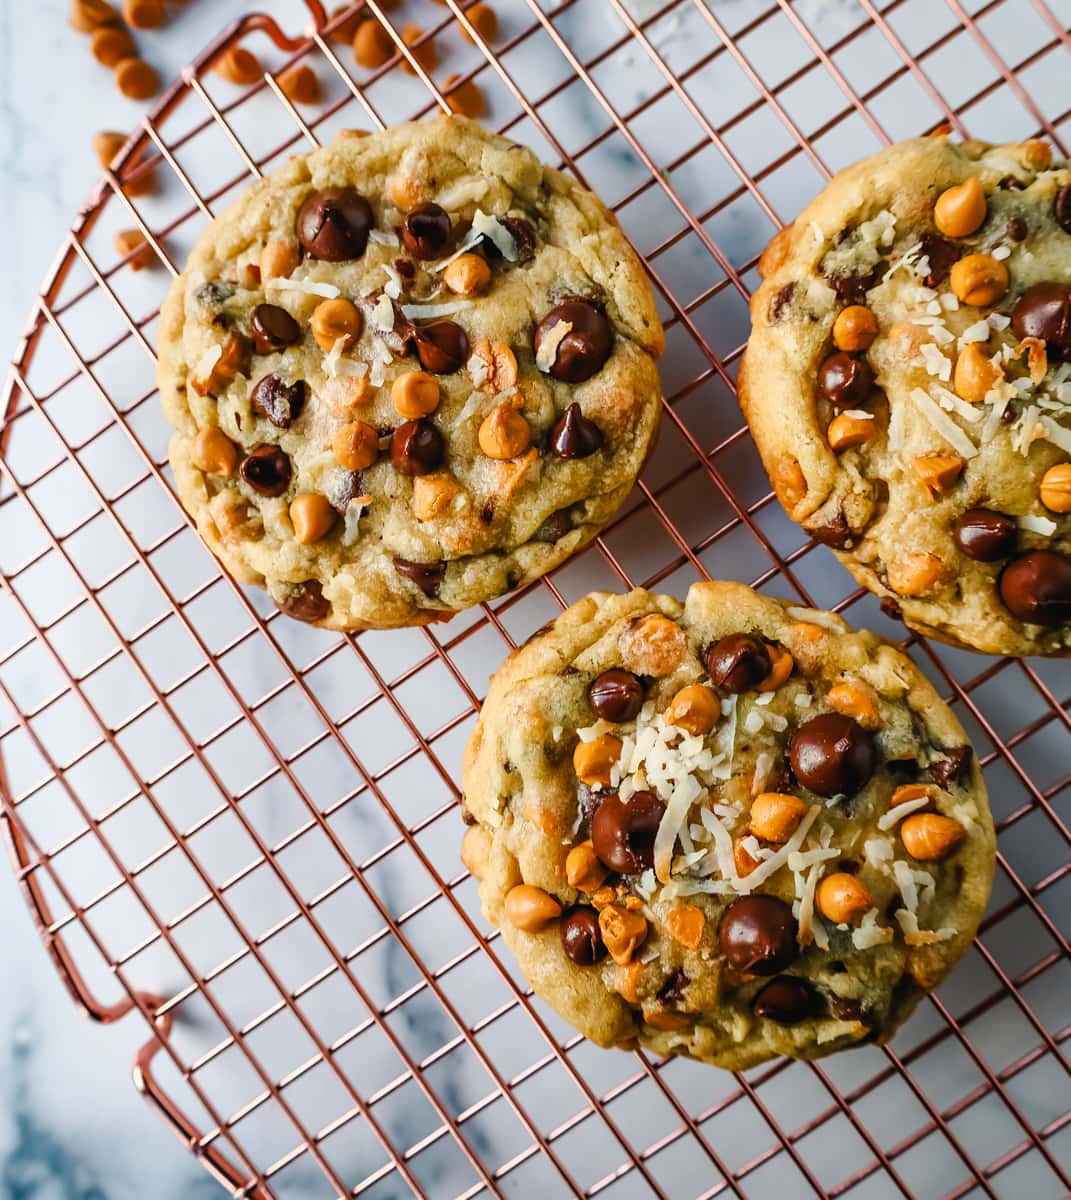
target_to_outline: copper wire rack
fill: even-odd
[[[1070,4],[1033,2],[674,0],[495,0],[502,26],[492,48],[454,2],[361,5],[387,29],[398,53],[378,71],[359,70],[317,1],[293,5],[296,39],[260,14],[236,22],[168,90],[78,215],[36,304],[10,373],[0,464],[0,739],[4,830],[19,880],[44,942],[77,1005],[94,1020],[146,1022],[133,1080],[178,1136],[233,1196],[522,1197],[1068,1196],[1071,1192],[1071,833],[1071,722],[1067,663],[986,659],[908,638],[905,642],[972,734],[989,783],[1001,850],[993,899],[975,948],[888,1047],[866,1047],[814,1064],[781,1061],[741,1074],[592,1047],[533,996],[486,922],[459,859],[459,759],[491,670],[541,623],[593,588],[655,587],[680,594],[698,577],[724,576],[829,608],[902,641],[905,632],[786,519],[772,497],[732,395],[760,249],[834,170],[887,142],[941,126],[994,140],[1044,135],[1065,155]],[[539,583],[429,629],[343,636],[296,624],[221,574],[176,502],[153,375],[155,326],[165,288],[208,219],[255,177],[346,127],[374,128],[447,107],[446,71],[484,91],[490,123],[599,190],[646,261],[667,329],[663,436],[640,486],[598,543]],[[238,90],[209,72],[214,55],[241,38],[273,60],[261,84]],[[320,106],[294,106],[276,80],[291,61],[311,63],[326,91]],[[140,228],[160,264],[138,272],[112,246],[115,231]],[[431,39],[441,63],[428,71],[417,60]],[[401,37],[410,19],[425,31],[416,42]]]

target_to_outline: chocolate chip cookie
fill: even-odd
[[[368,134],[347,133],[257,183],[207,229],[171,292],[161,317],[159,383],[165,411],[175,430],[169,453],[181,499],[207,543],[236,578],[265,586],[280,609],[300,619],[336,629],[405,626],[441,619],[543,574],[595,537],[635,483],[656,434],[661,399],[655,361],[664,339],[642,266],[610,214],[595,197],[521,147],[454,116]]]
[[[776,492],[789,514],[835,553],[861,584],[895,603],[910,627],[955,644],[997,654],[1071,655],[1071,166],[1053,162],[1048,144],[1034,140],[1012,145],[956,144],[939,135],[898,144],[838,174],[816,200],[768,246],[759,265],[764,281],[751,300],[752,334],[740,373],[740,400]]]
[[[481,901],[536,992],[598,1044],[689,1055],[728,1068],[744,1068],[777,1054],[808,1058],[866,1042],[883,1042],[968,949],[988,899],[995,858],[994,834],[981,772],[961,727],[921,673],[898,648],[831,615],[764,597],[738,583],[702,583],[691,587],[685,603],[637,590],[625,596],[593,593],[513,653],[494,678],[463,762],[466,831],[461,856],[479,883]]]

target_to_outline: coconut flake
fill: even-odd
[[[1047,439],[1066,452],[1071,453],[1071,430],[1066,429],[1047,416],[1041,416],[1040,423],[1045,428]]]
[[[474,203],[482,199],[487,192],[489,185],[486,180],[475,178],[463,178],[443,187],[436,196],[436,202],[444,209],[448,211],[456,211],[470,203]]]
[[[964,459],[974,457],[978,452],[977,447],[952,419],[935,403],[927,393],[920,388],[914,388],[910,394],[913,401],[920,412],[938,434],[943,437]]]
[[[512,263],[518,262],[519,254],[516,240],[510,230],[495,217],[485,213],[478,208],[473,218],[473,230],[489,239],[495,246],[504,259]]]
[[[923,342],[919,348],[927,373],[944,381],[950,380],[951,375],[951,363],[948,357],[932,342]]]
[[[822,610],[811,609],[798,606],[787,606],[785,611],[793,620],[817,625],[832,633],[840,635],[845,632],[846,626],[842,619],[835,614]]]
[[[334,341],[330,350],[324,357],[324,368],[327,375],[332,379],[338,378],[338,367],[341,356],[349,340],[348,336],[344,335]]]
[[[222,356],[223,350],[221,345],[214,344],[204,352],[198,360],[192,375],[193,379],[204,381],[209,380],[216,364]]]
[[[908,863],[902,860],[895,860],[892,865],[894,879],[899,889],[907,910],[912,913],[917,913],[919,904],[919,897],[914,875]]]
[[[372,228],[369,232],[369,240],[374,243],[394,248],[399,247],[399,241],[397,236],[392,232],[384,231]]]
[[[865,859],[868,865],[879,870],[884,869],[885,865],[893,860],[894,850],[892,839],[885,837],[874,837],[866,840],[863,847]]]
[[[369,323],[370,327],[380,333],[388,333],[394,330],[395,316],[394,306],[389,296],[382,294],[369,312]]]
[[[387,276],[387,282],[383,288],[383,294],[395,300],[401,296],[403,286],[403,282],[400,274],[391,264],[386,263],[382,264],[384,271]]]
[[[703,793],[694,776],[688,775],[675,787],[661,819],[653,847],[655,873],[661,882],[668,882],[671,874],[672,851],[681,830],[686,825],[692,804]]]
[[[402,312],[408,319],[427,319],[447,316],[463,310],[472,306],[472,301],[459,299],[435,304],[411,304],[402,306]]]
[[[801,848],[811,826],[821,811],[821,806],[815,805],[805,814],[791,839],[771,856],[763,861],[744,878],[736,881],[737,890],[744,892],[752,891],[787,863],[790,856]]]
[[[1057,529],[1056,522],[1046,517],[1038,515],[1024,514],[1017,518],[1019,528],[1045,536],[1051,536]]]
[[[555,361],[558,348],[561,342],[571,331],[573,327],[571,322],[558,320],[552,328],[542,337],[538,351],[535,357],[536,366],[542,373],[547,373]]]
[[[288,290],[310,295],[314,295],[329,299],[338,298],[341,294],[340,288],[330,283],[301,279],[274,277],[265,283],[265,289]]]
[[[877,823],[879,830],[886,831],[894,827],[905,817],[911,813],[926,807],[930,802],[930,796],[923,796],[899,804],[890,809],[878,819]]]
[[[859,950],[864,950],[893,941],[895,935],[891,929],[882,927],[878,924],[878,909],[874,907],[864,914],[860,926],[852,932],[852,942],[854,947]]]

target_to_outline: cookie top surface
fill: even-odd
[[[791,516],[836,553],[861,584],[898,604],[907,625],[945,640],[991,653],[1068,655],[1071,651],[1071,181],[1071,169],[1038,140],[998,147],[931,137],[898,144],[841,172],[795,222],[773,240],[759,265],[765,280],[752,299],[752,334],[741,372],[740,399],[775,490]]]
[[[644,1046],[740,1069],[777,1054],[809,1058],[865,1041],[884,1040],[966,951],[988,898],[994,864],[994,834],[981,774],[961,726],[902,650],[831,615],[769,599],[738,583],[693,585],[684,603],[638,590],[623,596],[593,593],[512,654],[494,678],[464,760],[464,804],[473,826],[465,834],[463,859],[480,881],[480,900],[538,994],[590,1038],[603,1045]]]
[[[524,149],[460,117],[442,118],[366,135],[343,135],[255,184],[206,230],[166,302],[161,318],[159,381],[165,411],[176,431],[169,451],[181,498],[205,540],[237,578],[266,585],[278,606],[296,617],[336,629],[422,624],[492,597],[547,571],[596,535],[632,488],[656,433],[661,395],[654,361],[664,340],[646,275],[611,214],[595,197]]]

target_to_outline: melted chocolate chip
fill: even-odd
[[[334,262],[358,258],[364,253],[374,216],[368,201],[353,188],[335,187],[310,193],[297,214],[296,231],[300,243],[309,257]]]
[[[684,998],[684,994],[688,983],[688,977],[683,969],[678,968],[671,972],[657,993],[657,997],[664,1005],[671,1006],[679,1005]]]
[[[349,504],[352,500],[364,493],[363,476],[360,471],[340,471],[328,498],[333,506],[341,515],[345,515]]]
[[[291,384],[286,383],[276,375],[270,374],[261,378],[254,387],[251,398],[253,408],[278,429],[288,429],[301,413],[306,400],[306,387],[304,381],[298,380]]]
[[[558,343],[553,361],[548,368],[548,373],[558,380],[571,383],[580,383],[590,378],[601,369],[612,351],[613,331],[607,318],[587,301],[573,300],[557,305],[537,326],[534,336],[533,348],[537,356],[543,339],[562,321],[572,327]]]
[[[1053,628],[1071,621],[1071,559],[1052,551],[1034,550],[1014,559],[1005,566],[999,578],[999,591],[1005,606],[1021,621]]]
[[[535,230],[529,221],[521,217],[508,216],[497,218],[498,222],[514,237],[517,253],[517,264],[529,261],[534,255],[537,240]],[[488,261],[493,262],[503,258],[497,246],[490,238],[484,236],[480,245]]]
[[[624,874],[637,874],[652,867],[654,841],[664,810],[664,804],[650,791],[637,791],[626,803],[615,794],[606,795],[592,817],[592,840],[595,853],[602,863],[611,870]]]
[[[603,446],[603,436],[597,425],[583,416],[579,404],[575,402],[570,404],[554,426],[551,433],[551,449],[557,457],[565,459],[580,459],[588,457]]]
[[[415,267],[411,260],[403,258],[395,259],[394,267],[405,283],[410,284],[415,280]]]
[[[877,754],[872,737],[853,719],[840,713],[832,712],[819,715],[805,722],[791,738],[789,753],[794,773],[801,784],[822,797],[855,795],[866,785],[874,771],[877,761]]]
[[[283,494],[289,486],[292,470],[290,459],[280,447],[268,444],[258,447],[242,460],[239,466],[239,475],[255,492],[267,497],[275,497]]]
[[[839,549],[849,548],[853,544],[854,538],[853,532],[849,527],[846,516],[842,512],[838,512],[834,518],[826,524],[809,530],[814,540],[824,545]]]
[[[881,600],[879,604],[880,609],[890,620],[903,620],[903,614],[901,606],[893,598],[886,597]]]
[[[1071,184],[1066,184],[1055,194],[1053,206],[1053,215],[1058,226],[1066,233],[1071,233]]]
[[[1025,240],[1028,235],[1028,227],[1026,222],[1022,217],[1016,216],[1009,219],[1006,228],[1007,236],[1013,241],[1019,243]]]
[[[974,561],[992,562],[1008,556],[1014,551],[1017,542],[1018,530],[1016,522],[1007,515],[984,508],[974,508],[964,512],[956,520],[953,533],[955,543],[963,554]]]
[[[442,562],[424,563],[410,561],[396,556],[392,561],[395,569],[399,574],[410,580],[428,596],[436,595],[446,569],[446,563]]]
[[[841,997],[831,993],[828,998],[830,1013],[835,1019],[845,1021],[859,1021],[862,1016],[862,1004],[858,999]]]
[[[251,321],[256,352],[262,354],[277,352],[301,339],[301,330],[297,321],[284,309],[276,305],[264,303],[258,305],[252,310]]]
[[[787,1025],[797,1024],[811,1014],[815,1006],[816,993],[807,981],[796,976],[780,975],[764,986],[755,996],[752,1005],[752,1011],[756,1016]]]
[[[742,693],[753,688],[769,675],[771,667],[770,655],[765,645],[757,639],[745,634],[734,634],[722,638],[703,651],[703,661],[714,686],[731,693]]]
[[[235,284],[222,280],[213,280],[202,285],[196,292],[195,297],[199,305],[208,310],[208,315],[212,317],[219,317],[224,304],[233,297],[237,289]]]
[[[330,612],[330,603],[323,595],[321,582],[314,580],[308,580],[289,587],[284,597],[276,602],[276,606],[280,611],[293,618],[306,623],[313,623],[324,618]]]
[[[390,445],[391,464],[401,473],[410,476],[417,476],[429,474],[442,464],[445,454],[445,442],[440,432],[431,422],[424,419],[406,421],[393,432]]]
[[[1018,338],[1035,337],[1044,340],[1051,355],[1060,359],[1071,356],[1071,285],[1053,282],[1037,284],[1026,290],[1016,303],[1012,311],[1012,327]]]
[[[553,543],[559,540],[572,530],[573,526],[571,515],[569,509],[561,509],[550,515],[540,526],[533,535],[533,541]]]
[[[600,961],[606,955],[606,948],[603,942],[595,910],[586,906],[578,906],[568,909],[562,914],[559,924],[559,932],[563,949],[570,960],[579,966],[590,966]]]
[[[924,280],[926,287],[936,288],[947,279],[954,264],[962,257],[963,251],[962,247],[934,233],[924,233],[920,239],[922,254],[928,258],[929,271]]]
[[[973,758],[973,751],[970,745],[965,744],[944,749],[945,757],[931,764],[929,768],[929,775],[937,785],[943,789],[948,790],[950,786],[959,781],[969,767]]]
[[[998,188],[1002,190],[1019,191],[1026,190],[1026,183],[1014,175],[1006,175],[998,181]]]
[[[739,898],[728,907],[719,926],[719,939],[721,950],[729,964],[739,971],[765,976],[777,974],[798,956],[797,923],[789,906],[774,896],[759,894]]]
[[[631,720],[639,713],[644,701],[644,687],[639,678],[627,670],[615,668],[605,671],[593,681],[588,690],[589,703],[597,715],[614,724]]]
[[[415,329],[412,334],[417,354],[424,369],[435,374],[447,374],[455,372],[467,361],[469,354],[469,340],[463,329],[453,321],[441,320]]]
[[[876,283],[880,273],[880,269],[876,267],[868,272],[835,271],[825,276],[839,298],[850,304],[861,304],[865,302],[867,291]]]
[[[819,368],[818,383],[820,391],[836,409],[859,408],[866,403],[875,384],[874,373],[864,359],[852,356],[844,352],[837,352],[827,358]]]
[[[767,309],[767,319],[771,324],[780,321],[786,309],[791,303],[796,290],[796,282],[790,282],[780,288],[769,301]]]
[[[444,209],[434,202],[417,206],[407,214],[402,229],[402,239],[408,251],[417,259],[428,260],[440,257],[450,240],[452,232],[450,217]]]

